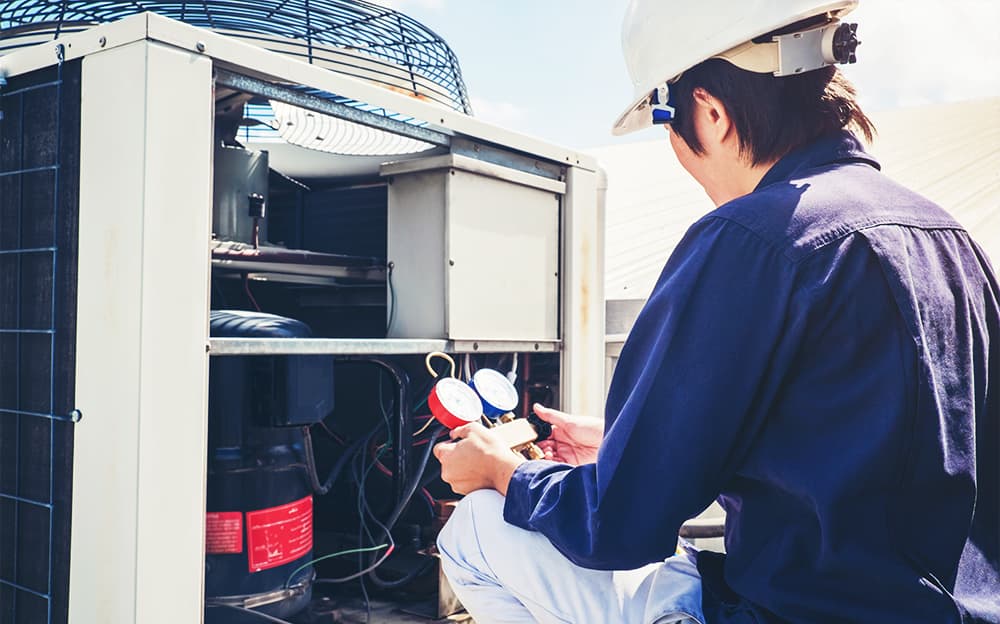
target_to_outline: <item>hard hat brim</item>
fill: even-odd
[[[648,128],[653,126],[652,119],[652,113],[649,101],[651,92],[641,97],[632,104],[616,121],[612,127],[611,131],[613,136],[623,136],[641,130]]]

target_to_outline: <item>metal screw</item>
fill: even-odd
[[[200,41],[198,41],[195,46],[198,52],[202,53],[204,52],[206,47],[204,42]]]
[[[455,265],[455,261],[452,259],[449,260],[449,265],[452,266],[454,266]]]
[[[107,39],[104,35],[99,38],[99,45],[101,48],[105,47],[107,43]]]

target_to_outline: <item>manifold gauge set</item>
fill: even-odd
[[[446,428],[453,429],[479,420],[488,428],[493,429],[513,451],[531,459],[541,459],[545,455],[534,443],[542,437],[539,431],[528,419],[515,417],[513,413],[519,402],[517,390],[505,375],[495,370],[486,368],[477,370],[466,383],[455,376],[455,364],[451,357],[441,352],[433,352],[426,357],[427,370],[437,379],[428,396],[428,404],[434,418]],[[430,364],[434,358],[446,359],[451,365],[451,377],[440,377]]]

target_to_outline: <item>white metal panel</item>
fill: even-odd
[[[449,181],[447,212],[447,310],[448,339],[553,340],[558,338],[559,274],[559,194],[453,168]]]
[[[605,235],[605,221],[604,198],[608,183],[602,172],[593,172],[574,167],[569,170],[567,181],[568,192],[564,199],[563,232],[562,332],[563,338],[561,389],[561,409],[583,415],[600,416],[604,414],[605,353],[604,239]]]
[[[212,103],[211,62],[205,58],[145,41],[85,58],[83,70],[77,380],[78,404],[86,416],[76,430],[70,588],[70,621],[74,623],[109,622],[199,622],[202,616],[207,396],[207,328],[211,183]]]
[[[444,209],[446,189],[440,172],[421,172],[412,174],[390,177],[387,197],[388,213],[387,258],[390,268],[391,289],[388,295],[387,314],[392,317],[388,333],[389,338],[427,338],[442,339],[446,337],[444,292],[446,267],[445,246],[445,218]]]
[[[389,333],[390,337],[464,340],[558,341],[559,261],[559,203],[565,183],[460,156],[447,155],[386,165],[381,172],[390,179],[388,256],[392,266],[394,319]]]

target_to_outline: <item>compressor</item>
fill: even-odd
[[[302,426],[320,422],[333,408],[333,357],[332,356],[247,356],[212,358],[210,365],[208,472],[207,492],[205,580],[206,623],[227,624],[244,621],[246,608],[283,619],[303,609],[311,599],[314,573],[311,565],[313,533],[312,490],[304,461]],[[238,311],[211,311],[210,324],[212,337],[299,338],[312,336],[310,329],[300,321],[263,313]]]

